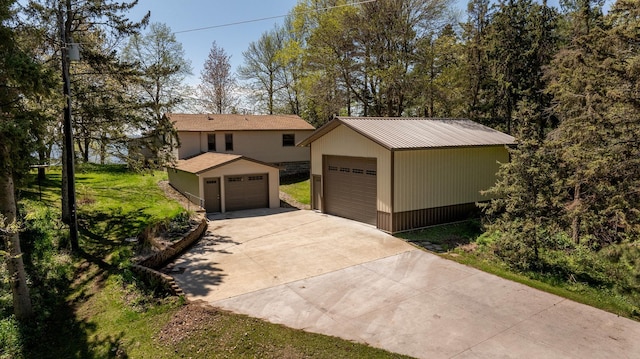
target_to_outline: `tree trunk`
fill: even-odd
[[[100,164],[103,165],[106,163],[107,151],[107,139],[103,136],[102,135],[100,142]]]
[[[61,193],[61,210],[62,208],[61,218],[63,223],[68,224],[70,223],[71,215],[70,210],[68,190],[67,152],[64,145],[62,147],[62,160]]]
[[[12,173],[2,173],[0,176],[0,213],[4,217],[5,223],[9,228],[5,233],[4,227],[0,233],[3,237],[6,249],[9,253],[9,257],[6,262],[9,275],[9,279],[12,292],[14,312],[17,319],[23,321],[31,317],[33,314],[29,290],[26,279],[26,274],[20,246],[19,234],[16,228],[12,228],[16,223],[16,211],[15,192]]]
[[[574,186],[574,198],[572,206],[573,213],[572,226],[572,238],[575,244],[579,244],[580,240],[580,221],[578,212],[580,204],[580,185],[579,183]]]
[[[89,134],[86,135],[88,136],[84,138],[84,145],[83,162],[85,163],[89,163],[89,155],[90,141]]]

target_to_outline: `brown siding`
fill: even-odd
[[[428,208],[417,210],[402,212],[393,214],[393,226],[392,233],[416,229],[433,225],[457,221],[472,218],[479,215],[479,210],[475,203],[462,204],[432,208]]]
[[[383,231],[388,232],[392,232],[392,216],[390,213],[378,211],[377,214],[377,228],[378,228]]]

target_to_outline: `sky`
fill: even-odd
[[[147,11],[151,11],[151,22],[166,23],[176,35],[176,39],[182,44],[185,53],[185,58],[191,62],[193,74],[187,78],[187,83],[191,85],[197,85],[204,62],[214,41],[231,56],[230,62],[234,71],[243,63],[242,52],[246,50],[251,42],[257,41],[263,33],[271,29],[277,24],[282,24],[285,17],[299,0],[184,0],[178,1],[156,0],[139,0],[138,4],[130,14],[130,20],[141,19]],[[468,0],[454,0],[456,8],[460,10],[464,21],[464,12]],[[197,31],[183,32],[184,31],[216,26],[214,28]],[[549,5],[557,6],[558,0],[549,0]],[[224,26],[224,25],[242,22],[242,24]],[[265,18],[269,19],[258,21],[250,21]]]
[[[187,78],[187,82],[192,85],[198,84],[201,71],[205,60],[209,53],[213,40],[231,56],[230,62],[234,71],[243,63],[242,52],[246,50],[251,42],[257,41],[263,33],[271,29],[277,24],[283,24],[284,18],[295,5],[298,0],[186,0],[176,1],[154,0],[139,0],[138,4],[130,14],[130,20],[140,19],[147,11],[151,11],[151,22],[158,22],[167,24],[176,34],[176,38],[182,45],[185,52],[185,58],[191,62],[193,75]],[[212,26],[216,26],[277,16],[282,16],[272,19],[219,27],[211,29],[180,33],[182,31]]]

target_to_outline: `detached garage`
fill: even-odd
[[[393,233],[464,219],[477,211],[476,203],[488,200],[481,192],[493,186],[500,163],[506,163],[509,159],[508,146],[516,143],[513,137],[469,120],[456,119],[400,118],[369,118],[337,117],[298,145],[311,147],[311,181],[312,208],[327,213],[375,225],[382,230]]]
[[[209,213],[258,208],[276,208],[280,206],[279,197],[279,168],[239,155],[226,154],[209,152],[184,160],[179,160],[176,167],[167,169],[170,184],[193,202],[201,206]]]

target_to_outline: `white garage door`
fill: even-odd
[[[365,158],[341,156],[324,156],[324,212],[370,224],[376,225],[377,219],[377,162],[375,158]]]

